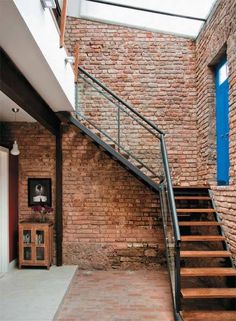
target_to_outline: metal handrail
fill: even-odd
[[[150,126],[154,129],[160,134],[164,134],[164,132],[160,130],[157,126],[150,121],[139,113],[132,107],[126,102],[121,98],[119,97],[104,84],[98,80],[81,67],[79,67],[79,71],[80,71],[86,75],[87,77],[91,79],[106,91],[111,95],[118,101],[128,108],[130,110],[137,116],[140,118]]]
[[[138,120],[131,114],[126,110],[116,103],[107,95],[101,90],[100,90],[88,80],[80,75],[78,76],[91,86],[104,97],[111,102],[119,109],[123,112],[130,117],[140,125],[153,135],[154,135],[159,139],[160,139],[160,135],[158,131],[158,134],[155,133],[149,128],[140,121]]]
[[[78,67],[79,71],[95,83],[114,98],[120,103],[126,107],[131,112],[157,132],[160,135],[157,135],[143,124],[141,125],[147,130],[160,140],[162,158],[164,169],[166,181],[167,189],[167,197],[169,202],[171,219],[173,226],[174,241],[175,253],[176,253],[175,260],[176,271],[175,272],[175,293],[172,294],[175,295],[175,298],[177,313],[180,311],[180,247],[181,239],[179,226],[175,203],[173,188],[168,159],[166,145],[165,143],[164,132],[160,130],[157,126],[143,116],[126,102],[118,96],[104,84],[91,75],[84,69],[82,67]],[[126,112],[131,118],[135,117],[132,115],[123,108],[112,101],[110,97],[103,93],[92,84],[85,79],[86,78],[79,76],[88,83],[99,92],[106,98],[116,105],[119,112],[121,108],[121,110]],[[116,144],[117,144],[112,138],[105,134],[109,138]],[[124,150],[119,144],[119,137],[118,137],[118,145]],[[88,121],[88,120],[81,115],[79,115],[83,118]],[[136,118],[135,120],[140,123]]]
[[[172,183],[167,153],[166,146],[165,142],[164,135],[161,135],[161,146],[163,161],[166,177],[168,193],[169,196],[170,206],[174,228],[175,240],[177,246],[181,241],[180,231],[178,221],[175,203],[174,196],[173,188]]]

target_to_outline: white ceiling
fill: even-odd
[[[13,111],[12,112],[12,108],[19,108],[19,112],[16,115],[16,121],[22,122],[35,122],[35,120],[16,104],[7,96],[1,91],[0,92],[0,121],[4,121],[11,122],[15,121],[15,115]]]
[[[200,31],[204,23],[204,21],[195,20],[147,12],[127,8],[123,8],[115,6],[93,2],[85,0],[80,0],[81,4],[79,15],[83,18],[86,18],[111,23],[140,28],[141,29],[164,32],[192,38],[196,38]],[[104,0],[105,2],[110,3],[120,4],[168,13],[176,14],[204,19],[206,19],[210,13],[217,0],[197,0],[193,1],[187,0],[126,0]],[[79,0],[69,0],[74,2]]]
[[[63,91],[58,80],[52,70],[46,59],[23,18],[17,8],[13,0],[4,1],[0,0],[0,45],[23,74],[40,95],[48,104],[53,111],[64,110],[73,110],[71,103]],[[59,49],[59,34],[57,34],[58,42],[57,46],[61,53],[64,49]],[[41,8],[40,0],[33,0],[40,5]],[[38,17],[37,12],[35,12],[35,18],[37,21]],[[44,39],[48,38],[46,33],[43,35]],[[72,79],[71,87],[74,88],[74,83]],[[62,57],[62,64],[65,65],[64,59]],[[51,15],[49,11],[45,11],[45,15],[49,13]],[[22,4],[24,1],[16,1]],[[34,19],[34,13],[32,13],[32,19]],[[53,52],[48,52],[48,54],[53,54]],[[41,29],[45,27],[42,24]],[[71,68],[70,66],[66,66],[66,68]],[[53,45],[49,43],[49,47]]]

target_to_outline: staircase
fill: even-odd
[[[182,314],[184,321],[217,320],[231,321],[236,320],[236,270],[231,259],[231,254],[228,249],[225,239],[221,229],[222,224],[219,217],[216,212],[208,188],[203,185],[198,187],[175,187],[174,190],[178,219],[181,235],[180,264],[181,290],[180,288],[181,298]]]
[[[117,161],[133,175],[159,195],[161,204],[161,208],[166,247],[166,253],[171,284],[175,321],[192,321],[216,319],[215,314],[225,321],[236,320],[235,310],[226,311],[234,305],[233,300],[236,296],[234,281],[236,275],[236,271],[233,267],[230,253],[227,248],[224,236],[221,232],[221,223],[214,208],[207,188],[203,187],[188,188],[178,187],[173,190],[165,142],[164,134],[158,127],[119,97],[106,86],[79,66],[78,79],[76,86],[76,113],[60,112],[59,116],[64,120],[74,125],[96,145],[113,159]],[[222,301],[227,300],[226,307],[208,301],[218,299]],[[209,311],[209,307],[218,312]],[[195,305],[194,301],[201,302]],[[214,282],[211,285],[211,278]]]

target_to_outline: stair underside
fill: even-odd
[[[184,321],[229,321],[235,321],[236,319],[236,311],[184,311],[183,313]]]
[[[183,288],[185,289],[181,289],[181,293],[184,299],[195,299],[200,298],[198,299],[215,298],[236,298],[236,288]]]
[[[181,236],[181,241],[188,242],[204,242],[208,241],[211,242],[224,241],[225,239],[225,237],[224,236],[216,235],[188,235],[184,236]]]
[[[231,253],[227,251],[181,251],[180,254],[181,257],[196,258],[204,257],[208,258],[221,257],[230,257],[231,255]]]
[[[219,276],[236,276],[236,269],[232,268],[227,268],[215,267],[205,268],[199,267],[195,268],[191,267],[192,268],[181,268],[180,274],[184,277],[198,277]]]

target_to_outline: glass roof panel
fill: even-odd
[[[203,19],[207,18],[213,6],[217,0],[199,0],[195,1],[185,0],[123,0],[102,0],[103,3],[99,3],[95,1],[85,0],[81,0],[80,14],[82,18],[87,18],[99,21],[124,25],[127,26],[136,27],[141,29],[171,33],[193,38],[196,38],[204,22],[204,21],[155,13],[147,12],[135,9],[125,8],[107,4],[105,3],[118,4],[167,13]]]

